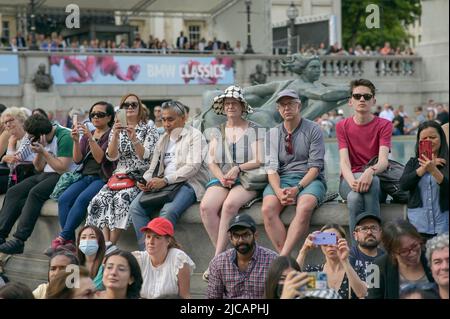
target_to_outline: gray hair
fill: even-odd
[[[186,115],[186,110],[184,104],[178,101],[169,101],[162,103],[161,107],[162,109],[163,110],[170,110],[174,111],[178,115],[182,117],[185,117]]]
[[[445,233],[440,235],[439,235],[427,241],[426,246],[426,257],[430,266],[431,266],[431,259],[432,255],[435,251],[444,249],[449,247],[449,233]]]

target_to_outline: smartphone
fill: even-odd
[[[119,109],[117,112],[117,117],[122,127],[125,128],[127,127],[127,120],[126,113],[126,109]]]
[[[326,289],[328,288],[327,277],[326,273],[324,272],[308,272],[308,278],[309,280],[306,286],[302,286],[304,290],[321,290]]]
[[[72,117],[72,121],[73,127],[76,127],[78,123],[78,115],[76,114],[75,113]]]
[[[423,160],[423,155],[427,157],[427,158],[431,160],[432,158],[432,144],[430,140],[423,140],[419,142],[419,158],[422,158]]]
[[[336,233],[328,232],[322,232],[314,234],[313,244],[318,245],[335,245],[337,244],[337,240]]]

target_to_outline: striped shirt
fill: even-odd
[[[211,262],[209,266],[210,271],[207,292],[207,299],[261,299],[264,295],[264,286],[270,264],[274,259],[278,257],[278,254],[269,249],[256,245],[255,251],[245,271],[240,271],[237,265],[237,253],[235,249],[229,249],[214,258]]]

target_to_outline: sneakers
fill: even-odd
[[[209,271],[209,266],[203,274],[202,279],[206,282],[210,281],[209,280],[209,276],[210,272]]]
[[[76,252],[76,248],[74,244],[73,240],[66,240],[58,235],[58,237],[53,240],[52,239],[51,246],[47,248],[44,252],[44,254],[50,257],[57,251],[61,249],[64,249],[69,250],[73,252]]]
[[[3,253],[12,255],[13,254],[19,254],[23,253],[24,249],[24,242],[21,240],[17,238],[13,238],[13,239],[7,241],[0,245],[0,252]]]

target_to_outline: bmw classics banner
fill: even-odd
[[[19,63],[18,56],[14,54],[0,54],[0,85],[16,85],[20,84],[19,81]]]
[[[199,85],[234,84],[233,60],[228,57],[151,57],[147,56],[81,55],[54,55],[50,57],[51,73],[54,79],[54,83],[58,85],[69,84],[97,84],[101,85],[114,84],[186,85]]]

